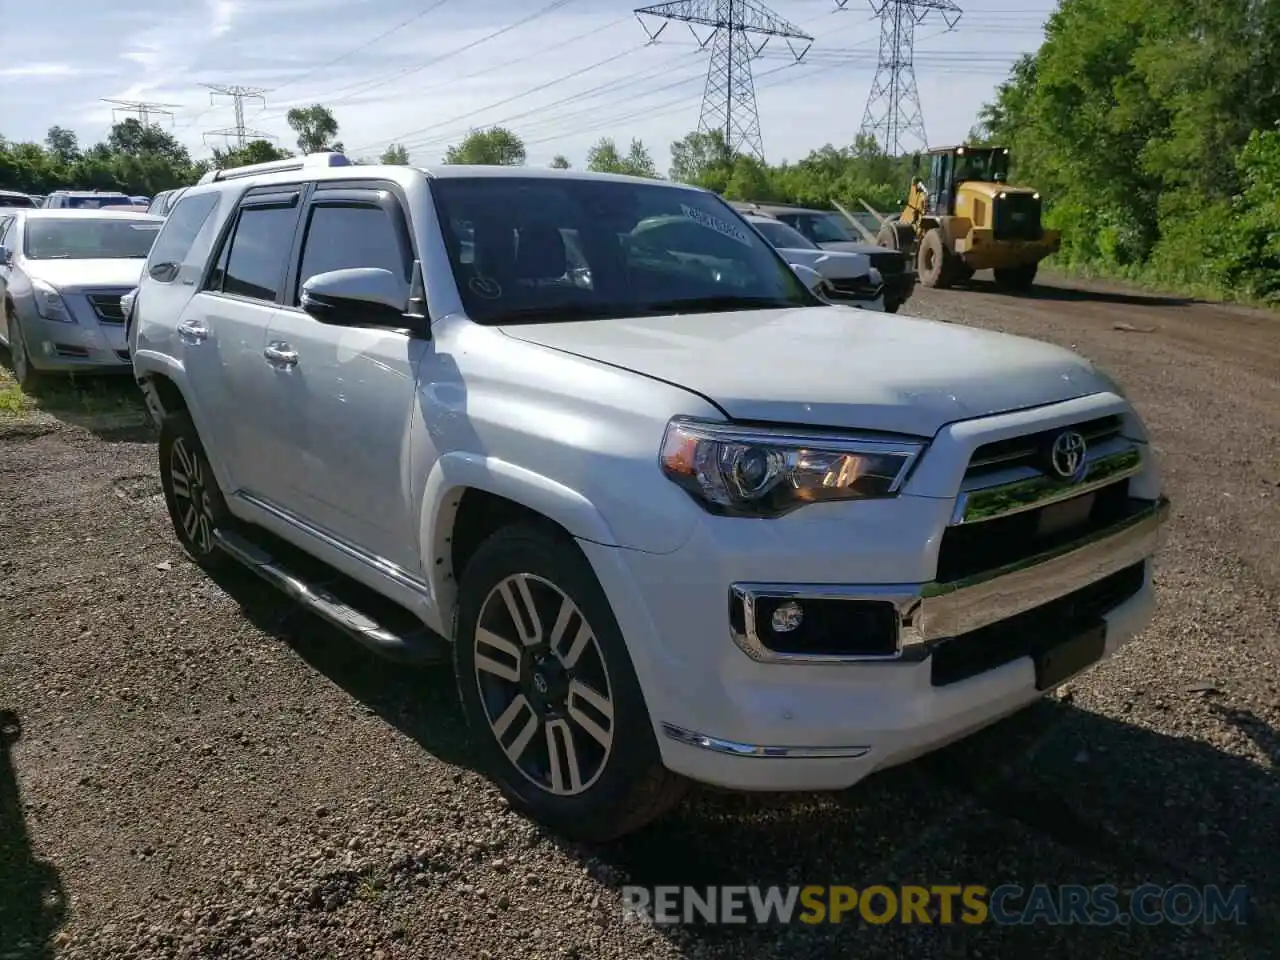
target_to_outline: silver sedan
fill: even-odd
[[[7,345],[19,385],[30,388],[43,373],[124,372],[130,369],[121,297],[137,286],[145,261],[164,221],[161,217],[138,213],[97,210],[41,209],[0,211],[0,344]]]

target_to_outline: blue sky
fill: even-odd
[[[212,102],[204,83],[270,88],[265,104],[246,103],[246,124],[295,146],[283,116],[288,107],[319,102],[331,106],[350,154],[375,157],[389,142],[404,142],[416,164],[433,164],[471,128],[503,123],[526,139],[530,164],[545,164],[558,152],[580,166],[591,143],[610,135],[624,147],[633,136],[643,140],[664,172],[669,163],[669,142],[696,128],[708,57],[685,25],[671,23],[654,45],[632,13],[636,0],[202,0],[41,0],[7,5],[0,65],[0,134],[11,140],[40,140],[53,123],[74,129],[86,146],[103,138],[114,116],[104,97],[167,103],[174,116],[159,119],[199,157],[224,139],[204,132],[233,124],[231,101]],[[773,39],[753,65],[765,151],[769,160],[797,159],[823,143],[849,144],[860,125],[874,70],[880,31],[867,0],[848,0],[844,11],[832,0],[774,0],[771,9],[817,39],[802,63],[795,66],[785,44]],[[969,8],[953,32],[933,13],[917,29],[917,81],[931,143],[962,141],[980,107],[1018,54],[1036,50],[1053,0],[980,0]]]

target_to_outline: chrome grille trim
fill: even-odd
[[[1036,509],[1085,494],[1132,477],[1140,472],[1145,462],[1143,450],[1139,445],[1123,441],[1087,455],[1084,476],[1078,481],[1063,480],[1049,476],[1033,467],[1022,467],[1002,472],[989,484],[972,486],[959,494],[950,522],[952,526],[977,523]]]

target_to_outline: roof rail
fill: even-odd
[[[203,184],[263,174],[317,168],[341,167],[351,165],[351,161],[344,154],[333,152],[325,152],[231,168],[210,170],[201,177],[197,184]]]

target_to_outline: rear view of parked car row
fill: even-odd
[[[125,300],[126,354],[160,432],[158,469],[176,540],[207,571],[240,564],[381,656],[450,663],[488,772],[514,807],[565,835],[601,842],[638,829],[671,808],[691,781],[755,791],[841,789],[1013,714],[1114,651],[1145,626],[1154,608],[1151,564],[1169,508],[1144,425],[1116,382],[1081,356],[1045,343],[833,303],[828,280],[792,260],[719,196],[677,183],[529,168],[355,166],[333,153],[209,174],[180,196],[166,219],[103,215],[92,240],[126,258],[153,241],[137,291]],[[83,315],[42,266],[70,262],[91,243],[81,220],[45,211],[12,216],[4,238],[9,263],[31,263],[41,346]]]

